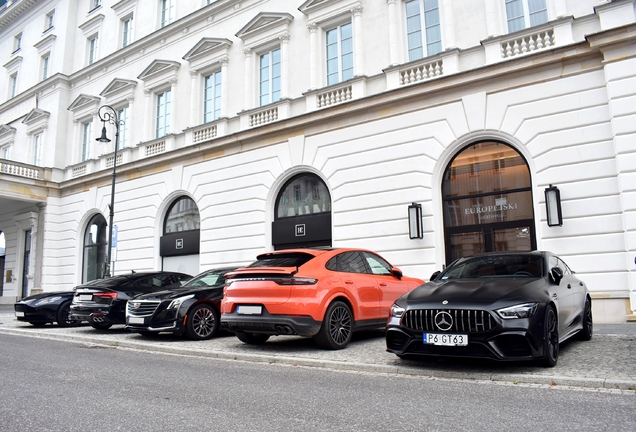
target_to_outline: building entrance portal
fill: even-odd
[[[501,142],[493,141],[474,143],[465,148],[451,161],[444,174],[442,189],[443,197],[446,262],[448,265],[457,258],[478,253],[497,251],[527,251],[536,249],[536,240],[530,172],[525,159],[511,147]]]

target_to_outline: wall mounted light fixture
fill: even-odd
[[[412,203],[408,208],[409,235],[410,239],[419,239],[423,238],[422,206],[418,203]]]
[[[562,212],[561,205],[560,192],[557,187],[550,184],[548,188],[545,189],[546,211],[547,217],[547,223],[549,227],[556,226],[562,226],[563,223],[562,218]]]

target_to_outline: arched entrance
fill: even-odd
[[[332,239],[331,224],[331,200],[329,191],[325,184],[317,175],[309,173],[302,173],[291,178],[282,187],[276,199],[274,221],[272,225],[272,242],[275,250],[290,248],[305,247],[331,246]]]
[[[105,273],[106,265],[106,253],[108,246],[108,227],[105,218],[100,214],[96,214],[89,222],[84,235],[83,250],[83,261],[82,284],[93,280],[103,278]]]
[[[507,144],[496,141],[484,141],[471,144],[458,153],[446,168],[442,185],[446,263],[448,264],[458,258],[472,254],[495,251],[523,251],[536,249],[536,240],[530,172],[525,159],[515,150]]]
[[[162,269],[166,271],[179,271],[193,276],[199,273],[200,231],[200,216],[197,204],[189,197],[181,196],[173,201],[166,214],[163,225],[163,234],[160,239],[160,254],[162,258]]]

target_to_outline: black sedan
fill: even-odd
[[[43,326],[49,323],[56,323],[62,327],[69,327],[81,325],[81,320],[71,319],[69,315],[70,307],[75,291],[62,291],[60,292],[52,292],[42,293],[26,297],[15,303],[14,310],[17,320],[27,322],[35,326]]]
[[[393,305],[387,325],[386,340],[387,350],[401,357],[416,355],[437,356],[479,357],[500,360],[537,360],[549,367],[556,366],[559,353],[559,344],[572,336],[585,340],[591,339],[593,330],[591,299],[586,286],[560,258],[549,252],[533,251],[482,254],[458,259],[440,273],[436,272],[429,283],[420,286],[398,299]]]
[[[70,308],[71,318],[77,320],[86,320],[95,329],[104,330],[109,328],[114,324],[125,324],[125,315],[126,303],[129,299],[138,295],[154,292],[180,286],[193,277],[186,274],[175,272],[156,271],[158,272],[134,272],[130,274],[120,275],[94,280],[75,288],[75,293]]]
[[[221,268],[206,271],[196,276],[181,287],[138,296],[128,302],[126,312],[126,328],[144,335],[156,334],[162,332],[168,332],[180,335],[184,335],[191,340],[200,340],[209,339],[215,336],[219,329],[219,314],[225,279],[225,274],[236,268]]]

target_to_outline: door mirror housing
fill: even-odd
[[[430,281],[433,281],[437,279],[437,278],[441,273],[441,271],[437,270],[439,271],[435,271],[432,275],[431,274]]]
[[[391,274],[399,280],[401,280],[403,276],[403,272],[398,268],[394,267],[391,271]]]
[[[559,284],[563,277],[563,271],[558,267],[553,267],[550,271],[550,277],[552,281],[556,284]]]

